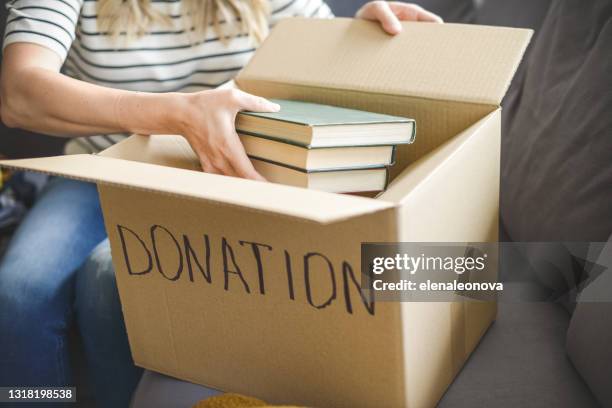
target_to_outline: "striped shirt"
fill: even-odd
[[[3,46],[19,42],[34,43],[45,47],[57,53],[63,62],[62,71],[65,75],[88,82],[108,87],[145,92],[192,92],[214,88],[233,78],[252,56],[254,51],[254,45],[244,33],[238,35],[230,41],[222,42],[212,28],[207,31],[206,38],[193,39],[194,30],[185,30],[181,10],[182,0],[150,0],[154,8],[170,17],[171,25],[154,24],[146,34],[127,43],[123,32],[115,42],[107,33],[98,30],[96,17],[97,0],[12,0],[7,4],[8,14]],[[270,0],[270,12],[269,23],[271,27],[282,18],[294,16],[328,18],[334,16],[323,0]],[[67,153],[97,152],[123,139],[126,135],[113,134],[72,139],[67,145]],[[234,33],[228,23],[219,25],[222,33]]]

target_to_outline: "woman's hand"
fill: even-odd
[[[435,14],[430,12],[415,4],[396,1],[370,1],[360,8],[356,14],[356,18],[374,21],[378,21],[386,32],[392,35],[395,35],[401,32],[402,28],[400,21],[416,21],[442,23],[443,21],[440,17]]]
[[[235,121],[237,113],[242,110],[247,110],[261,112],[277,112],[281,107],[263,98],[252,95],[236,89],[216,89],[189,94],[185,94],[188,104],[186,111],[187,116],[183,119],[184,127],[181,133],[189,142],[200,160],[204,172],[240,177],[257,180],[265,180],[262,176],[257,173],[247,155],[235,130]]]

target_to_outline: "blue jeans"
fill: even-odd
[[[66,334],[75,320],[81,337],[98,407],[127,407],[142,372],[133,365],[128,344],[96,187],[92,184],[64,179],[52,179],[14,235],[0,264],[0,386],[68,386],[73,384]]]

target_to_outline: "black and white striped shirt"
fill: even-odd
[[[115,41],[106,33],[99,31],[96,18],[97,0],[13,0],[8,3],[8,16],[4,40],[4,47],[11,43],[22,42],[33,43],[49,48],[58,54],[64,63],[62,69],[63,73],[74,78],[104,86],[129,90],[152,92],[191,92],[214,88],[233,78],[248,61],[254,52],[253,44],[244,33],[227,42],[221,42],[212,27],[207,32],[206,38],[193,40],[194,31],[185,30],[181,13],[181,0],[150,0],[153,7],[171,17],[171,25],[154,24],[148,33],[127,43],[123,34]],[[270,0],[270,27],[284,17],[297,16],[328,18],[334,16],[323,0]],[[126,135],[104,135],[73,139],[67,146],[67,153],[85,152],[97,152],[123,139]],[[228,24],[221,24],[221,32],[234,33]]]

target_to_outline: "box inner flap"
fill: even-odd
[[[76,179],[179,196],[186,198],[199,199],[217,202],[223,205],[234,205],[255,210],[321,223],[330,223],[369,213],[373,213],[393,207],[392,203],[354,196],[333,194],[275,184],[209,174],[201,172],[95,155],[83,154],[42,158],[0,161],[0,166],[16,169],[29,170]],[[172,148],[170,142],[167,147]],[[161,135],[157,140],[162,140]]]
[[[403,169],[401,174],[388,186],[387,190],[380,195],[379,199],[400,204],[406,199],[409,194],[431,178],[435,172],[439,170],[450,162],[449,157],[458,153],[466,144],[470,142],[472,136],[482,128],[491,118],[497,111],[496,110],[481,119],[465,130],[461,132],[455,137],[450,139]]]
[[[101,156],[153,164],[163,166],[196,171],[201,171],[201,167],[198,159],[195,153],[185,138],[179,135],[155,135],[147,136],[135,134],[117,144],[111,146],[98,154]]]
[[[332,89],[338,89],[466,102],[496,106],[500,104],[532,35],[532,30],[471,25],[404,22],[402,33],[396,36],[386,35],[377,24],[365,21],[339,18],[331,20],[295,18],[281,21],[235,80],[241,88],[247,83],[255,81],[275,82]]]

